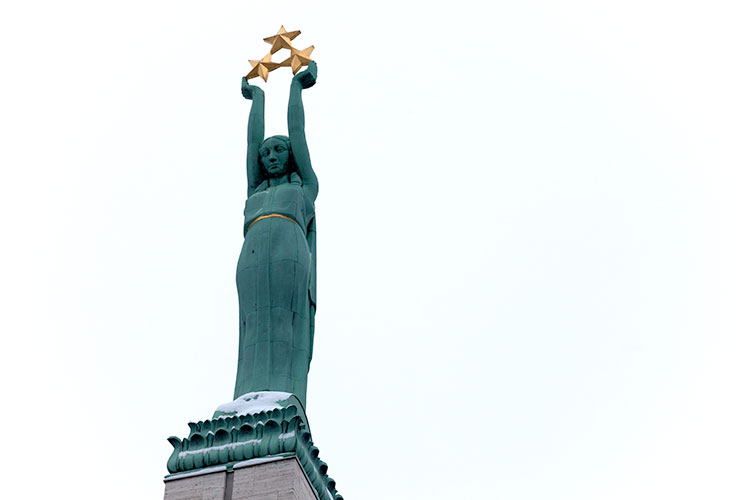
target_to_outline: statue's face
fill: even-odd
[[[268,174],[271,178],[279,177],[287,173],[289,160],[289,152],[286,143],[278,139],[272,138],[267,140],[263,143],[259,152],[262,164]]]

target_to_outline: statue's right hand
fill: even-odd
[[[241,86],[242,95],[247,99],[252,100],[254,96],[258,95],[262,95],[264,94],[262,89],[256,86],[249,84],[246,77],[242,76],[242,88]]]

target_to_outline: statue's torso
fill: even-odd
[[[271,186],[264,189],[259,188],[247,199],[244,212],[245,218],[245,228],[258,217],[271,214],[280,214],[293,219],[305,230],[314,214],[314,206],[305,195],[301,185],[296,183],[284,183],[277,186]]]

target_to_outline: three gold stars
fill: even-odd
[[[246,76],[247,80],[260,76],[265,81],[267,81],[269,73],[279,67],[290,67],[295,75],[303,66],[307,66],[311,61],[310,56],[315,47],[311,45],[307,49],[299,50],[293,47],[292,40],[302,33],[298,30],[287,32],[283,25],[282,25],[277,34],[263,39],[271,45],[270,52],[264,56],[261,60],[248,60],[252,66],[251,70]],[[271,62],[271,55],[283,49],[290,49],[290,55],[287,59],[280,63]]]

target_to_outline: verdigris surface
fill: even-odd
[[[264,92],[258,87],[249,85],[246,78],[242,78],[242,95],[252,101],[248,125],[247,170],[248,185],[244,224],[245,240],[240,254],[236,276],[240,315],[239,354],[234,398],[253,391],[282,391],[295,394],[304,408],[306,400],[307,376],[312,355],[316,301],[316,241],[314,204],[318,191],[318,181],[312,167],[305,137],[302,91],[316,84],[317,66],[312,61],[306,70],[295,75],[292,80],[288,108],[288,136],[274,136],[264,139]]]

